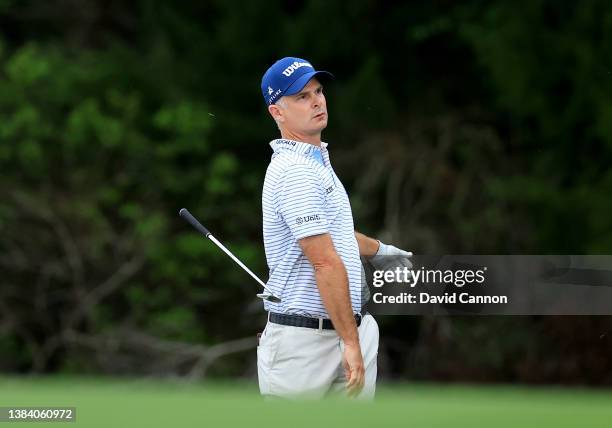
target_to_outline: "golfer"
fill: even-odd
[[[369,297],[364,280],[360,256],[369,257],[375,268],[383,269],[390,265],[411,267],[409,260],[411,254],[368,237],[355,231],[349,198],[343,185],[333,170],[326,142],[321,141],[321,134],[328,124],[326,101],[321,82],[332,74],[315,70],[309,61],[288,56],[273,64],[264,74],[261,84],[262,93],[269,112],[280,130],[281,138],[270,142],[273,152],[265,178],[262,197],[264,246],[270,274],[267,286],[282,300],[278,303],[265,301],[264,306],[268,313],[268,322],[261,336],[257,354],[259,384],[261,395],[281,397],[322,397],[328,393],[337,392],[360,398],[373,398],[375,391],[379,334],[377,321],[362,309]]]

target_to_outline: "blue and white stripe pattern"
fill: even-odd
[[[302,251],[297,240],[310,236],[326,233],[331,235],[335,249],[343,261],[348,274],[350,296],[354,313],[358,313],[361,308],[361,264],[358,245],[354,233],[354,224],[349,199],[344,187],[331,166],[326,142],[319,147],[307,143],[283,139],[275,139],[270,144],[274,152],[266,174],[262,196],[264,245],[270,273],[267,285],[273,293],[281,298],[281,303],[264,302],[265,310],[274,312],[328,318],[317,287],[313,267]]]

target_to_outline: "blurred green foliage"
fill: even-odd
[[[266,143],[278,134],[261,101],[260,76],[273,61],[285,55],[304,57],[337,76],[326,88],[331,121],[325,133],[336,169],[350,192],[357,229],[420,253],[607,253],[612,246],[612,155],[612,5],[604,1],[559,4],[553,1],[432,3],[282,1],[237,3],[217,1],[194,3],[142,0],[128,3],[86,0],[58,2],[0,1],[0,267],[0,369],[10,371],[74,371],[202,374],[202,347],[253,335],[264,319],[252,280],[176,216],[185,205],[249,266],[265,278],[266,267],[261,238],[260,192],[270,152]],[[438,320],[380,319],[383,334],[381,368],[383,376],[479,380],[610,383],[611,366],[600,357],[611,352],[610,319],[524,319],[517,322],[493,318]],[[253,354],[228,356],[213,366],[215,375],[253,374]],[[190,345],[179,360],[166,361],[160,352],[182,344]],[[578,325],[588,330],[581,343],[566,340]],[[570,352],[571,368],[561,358]]]

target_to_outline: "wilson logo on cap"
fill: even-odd
[[[296,61],[288,67],[282,72],[282,74],[288,77],[296,70],[301,67],[305,66],[308,67],[313,68],[311,64],[307,62],[298,62]]]

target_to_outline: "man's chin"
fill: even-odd
[[[318,122],[317,126],[313,126],[312,128],[308,129],[304,129],[304,133],[308,135],[316,135],[321,133],[327,126],[327,121],[323,121],[319,123]]]
[[[327,118],[320,123],[318,124],[317,129],[320,131],[324,130],[327,126]]]

